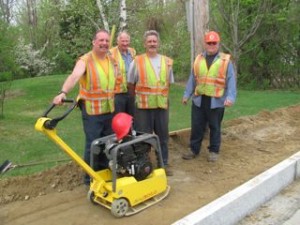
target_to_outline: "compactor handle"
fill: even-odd
[[[64,112],[62,116],[57,117],[50,120],[47,120],[44,125],[45,128],[50,129],[54,129],[58,123],[58,122],[62,120],[67,116],[68,116],[73,109],[77,106],[77,102],[73,99],[63,99],[63,102],[66,103],[71,103],[70,107]],[[58,105],[53,104],[43,113],[42,117],[48,117],[48,114]]]

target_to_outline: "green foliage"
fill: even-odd
[[[153,29],[159,32],[161,41],[160,44],[160,53],[171,57],[174,61],[173,68],[176,80],[186,80],[190,71],[190,44],[189,42],[190,38],[187,29],[187,23],[184,8],[184,3],[177,1],[167,2],[165,8],[156,4],[151,4],[147,1],[126,1],[129,9],[128,22],[128,29],[132,36],[132,44],[136,49],[138,53],[144,53],[143,39],[143,35],[146,30]]]
[[[0,72],[0,82],[5,82],[12,81],[13,80],[13,76],[11,72]]]
[[[5,74],[7,74],[7,72],[11,73],[14,75],[16,75],[18,71],[18,67],[15,62],[14,59],[14,47],[16,43],[15,34],[16,34],[15,29],[9,26],[10,25],[4,22],[5,21],[0,20],[0,34],[1,32],[0,39],[0,73],[3,73],[0,77],[0,82],[4,80],[5,79],[1,77]]]
[[[211,23],[213,29],[219,28],[223,41],[231,50],[235,49],[232,53],[234,57],[237,56],[238,62],[238,82],[240,87],[261,89],[280,88],[300,88],[299,65],[299,51],[300,47],[299,36],[300,31],[299,22],[299,11],[297,5],[297,0],[274,0],[270,1],[258,0],[242,0],[244,1],[232,0],[228,1],[220,0],[211,2],[211,16],[213,23]],[[261,18],[261,23],[255,31],[253,35],[249,32],[254,23]],[[237,49],[236,46],[240,44],[243,38],[248,36],[246,34],[251,35],[247,41]],[[237,24],[234,24],[231,20],[234,16],[238,16]],[[238,15],[235,11],[239,9]],[[225,19],[222,14],[227,16]],[[260,7],[265,4],[266,7]]]
[[[268,16],[258,31],[258,35],[265,38],[261,38],[256,52],[250,55],[255,56],[255,61],[253,61],[251,67],[256,67],[257,75],[269,81],[269,86],[279,88],[285,88],[300,87],[298,63],[299,59],[297,49],[299,49],[299,42],[297,36],[300,32],[298,22],[294,21],[291,16],[293,11],[293,4],[287,4],[287,2],[278,1],[274,1]],[[256,61],[261,61],[261,64],[255,65]],[[257,79],[258,83],[260,83],[261,79]]]
[[[68,54],[74,62],[77,58],[91,49],[91,44],[93,36],[96,30],[103,27],[103,26],[100,20],[98,8],[97,9],[95,1],[88,0],[90,1],[69,1],[66,7],[61,13],[61,18],[59,24],[60,48],[64,50],[64,55]]]
[[[28,76],[32,77],[49,74],[52,70],[53,64],[50,60],[45,57],[43,57],[43,53],[45,48],[42,48],[38,50],[33,49],[33,45],[31,44],[25,44],[23,39],[20,38],[20,39],[15,49],[16,61],[22,70],[24,70]]]
[[[299,64],[300,34],[298,0],[216,0],[209,1],[210,17],[209,28],[220,32],[223,44],[223,50],[232,54],[237,63],[238,68],[238,83],[240,87],[260,89],[277,88],[300,88]],[[91,49],[91,39],[96,30],[104,26],[95,0],[79,0],[57,1],[40,0],[36,2],[37,24],[29,25],[27,6],[21,3],[13,25],[0,21],[0,72],[11,71],[14,78],[22,78],[39,74],[46,73],[41,66],[34,69],[21,69],[16,63],[17,58],[13,50],[21,36],[24,40],[24,46],[31,46],[32,52],[40,51],[38,58],[44,59],[49,68],[49,62],[54,73],[65,73],[71,71],[78,57]],[[185,1],[180,0],[168,1],[146,1],[127,0],[127,29],[131,35],[132,46],[136,49],[138,54],[144,52],[143,39],[144,32],[149,29],[155,29],[160,33],[161,39],[160,52],[174,59],[173,67],[176,81],[185,81],[190,73],[190,35],[187,29],[185,6]],[[109,26],[116,25],[118,33],[119,21],[119,1],[111,0],[102,2]],[[262,22],[252,37],[239,47],[241,41],[250,30],[257,18],[263,18]],[[269,4],[263,11],[259,8],[262,3]],[[222,16],[221,12],[225,13],[226,17]]]
[[[70,54],[68,54],[62,49],[63,50],[58,50],[57,55],[55,59],[56,63],[55,64],[55,69],[53,69],[57,72],[64,73],[70,73],[72,70],[74,66],[76,61],[74,60]]]

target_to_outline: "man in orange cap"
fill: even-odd
[[[225,108],[233,105],[236,98],[236,81],[234,69],[232,62],[230,60],[230,55],[220,52],[220,37],[218,33],[214,31],[210,31],[204,35],[204,45],[205,51],[197,56],[194,62],[191,74],[187,83],[182,102],[185,106],[190,98],[192,98],[191,127],[190,146],[191,151],[182,155],[183,159],[188,160],[196,158],[199,154],[201,149],[201,145],[207,125],[208,125],[210,133],[208,161],[213,162],[218,159],[221,142],[221,124],[224,114]]]

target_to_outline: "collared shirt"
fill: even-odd
[[[227,99],[234,103],[236,99],[237,90],[236,89],[236,81],[234,69],[232,62],[230,61],[228,65],[226,80],[226,84],[224,94],[222,97],[218,98],[211,97],[211,108],[220,108],[224,107],[224,103],[226,99]],[[187,83],[186,86],[183,97],[189,100],[192,96],[192,100],[193,102],[196,106],[200,107],[201,105],[202,96],[201,95],[197,96],[194,95],[194,92],[197,85],[195,80],[194,71],[192,70]],[[217,54],[214,60],[214,61],[219,57],[221,57]],[[206,53],[204,53],[204,56],[206,56]]]
[[[126,74],[128,74],[129,66],[130,68],[130,63],[131,63],[133,59],[130,53],[130,51],[128,51],[125,53],[121,52],[121,55],[123,60],[125,64],[125,68]]]

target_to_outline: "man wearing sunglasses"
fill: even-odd
[[[182,155],[182,159],[189,160],[196,158],[199,154],[201,149],[201,145],[207,125],[209,128],[209,154],[207,159],[209,162],[213,162],[217,161],[219,154],[221,142],[221,123],[224,115],[225,107],[229,107],[234,104],[236,97],[236,79],[233,65],[230,59],[230,55],[220,52],[220,37],[218,33],[214,31],[210,31],[204,35],[204,47],[205,51],[197,56],[193,64],[192,72],[186,85],[186,88],[183,97],[182,102],[185,106],[188,100],[192,97],[191,124],[190,149],[191,151]]]

